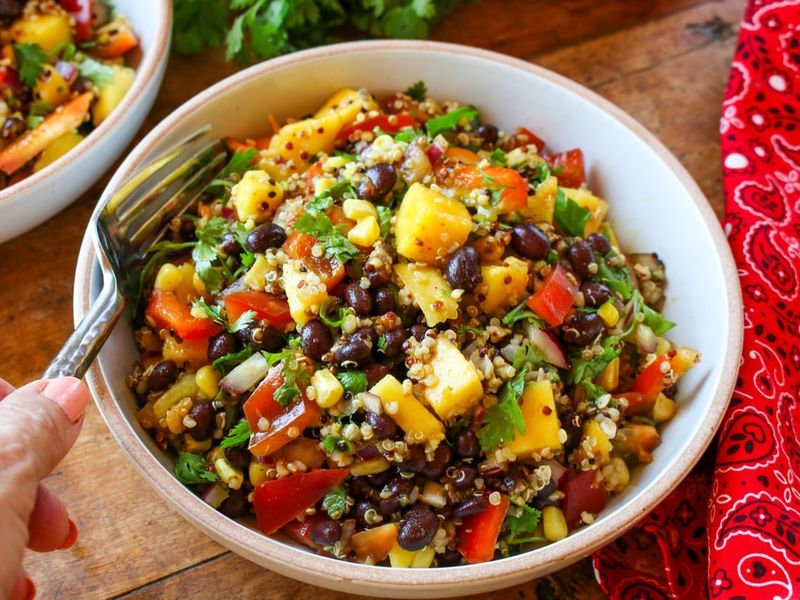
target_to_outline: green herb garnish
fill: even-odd
[[[212,483],[217,481],[218,477],[214,472],[210,471],[206,462],[201,455],[179,451],[177,459],[175,463],[175,473],[180,482],[188,485]]]

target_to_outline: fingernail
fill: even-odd
[[[89,400],[89,393],[87,388],[81,380],[73,377],[62,377],[48,382],[42,393],[59,405],[63,412],[72,423],[76,423],[83,413]]]
[[[69,518],[69,533],[65,542],[59,549],[64,550],[71,548],[76,542],[78,538],[78,529],[74,522]]]

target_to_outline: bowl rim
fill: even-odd
[[[416,587],[432,593],[467,582],[485,589],[504,586],[507,579],[530,569],[531,578],[558,569],[589,555],[629,529],[668,495],[697,463],[719,427],[735,385],[742,345],[742,301],[737,271],[731,251],[716,215],[699,187],[679,161],[656,137],[620,108],[579,84],[535,64],[487,50],[454,44],[426,41],[382,40],[351,42],[302,51],[256,65],[226,78],[187,101],[150,132],[136,147],[113,177],[107,189],[128,176],[140,165],[145,155],[198,107],[211,98],[267,73],[321,58],[381,50],[415,51],[463,55],[522,70],[552,82],[583,98],[615,119],[651,148],[678,179],[698,211],[710,234],[722,268],[728,305],[727,321],[729,340],[722,366],[720,382],[710,402],[706,420],[684,454],[675,460],[674,468],[629,500],[626,509],[590,527],[579,530],[557,543],[529,552],[490,562],[439,569],[397,569],[345,562],[293,547],[248,528],[213,509],[167,473],[124,417],[102,375],[99,364],[94,363],[86,377],[97,405],[111,432],[149,483],[185,517],[216,540],[252,560],[259,558],[286,575],[297,577],[306,572],[306,581],[320,585],[364,584],[374,591],[381,588],[387,593],[415,593],[409,588]],[[95,254],[90,238],[91,221],[82,245],[75,281],[74,314],[76,322],[88,311]]]
[[[171,0],[157,0],[153,3],[159,12],[152,18],[156,24],[155,44],[143,57],[141,64],[136,69],[136,76],[132,85],[120,103],[104,121],[99,125],[78,145],[83,148],[84,152],[68,152],[43,169],[32,174],[13,185],[0,190],[0,205],[9,198],[23,192],[28,192],[63,170],[68,169],[72,163],[80,161],[90,146],[95,144],[127,116],[131,108],[143,98],[145,89],[155,77],[162,63],[167,60],[172,29],[173,9]]]

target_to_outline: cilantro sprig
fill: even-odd
[[[514,439],[517,431],[521,434],[525,433],[526,427],[521,409],[518,401],[523,392],[528,368],[521,368],[516,375],[505,384],[498,395],[498,402],[488,410],[478,434],[481,447],[484,451],[494,448],[501,443],[508,443]]]
[[[48,56],[39,44],[27,42],[13,45],[13,51],[16,63],[18,66],[20,79],[25,85],[33,87],[36,84],[48,61]]]
[[[541,520],[542,516],[541,511],[528,505],[523,505],[511,509],[508,514],[504,523],[503,528],[507,535],[506,540],[507,544],[519,544],[539,542],[545,542],[549,541],[545,537],[533,535]]]
[[[425,82],[420,80],[415,83],[404,90],[404,93],[413,99],[419,102],[424,101],[427,95],[427,88]]]
[[[242,420],[232,428],[223,439],[219,445],[223,448],[228,448],[242,446],[250,440],[251,431],[247,420]]]
[[[558,227],[568,234],[574,236],[583,236],[587,224],[591,216],[591,212],[581,206],[571,198],[569,198],[561,188],[557,189],[554,211],[554,218]]]
[[[477,109],[473,106],[469,105],[465,105],[436,118],[427,121],[425,125],[427,133],[429,138],[433,139],[440,133],[454,130],[462,120],[471,121],[477,118],[479,114]]]
[[[338,226],[334,226],[329,217],[325,213],[332,207],[335,200],[355,195],[355,191],[348,182],[339,182],[332,188],[323,192],[306,205],[303,212],[294,223],[294,230],[316,237],[325,247],[325,253],[328,258],[335,258],[344,264],[359,255],[359,250],[346,236]]]
[[[212,483],[217,481],[217,475],[209,469],[205,460],[201,455],[187,452],[179,452],[175,465],[175,473],[177,478],[183,483],[188,485]]]

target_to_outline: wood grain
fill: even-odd
[[[483,0],[463,6],[433,33],[436,39],[480,46],[528,59],[579,81],[619,105],[649,128],[675,153],[699,183],[719,215],[722,211],[718,126],[719,109],[735,38],[725,34],[725,27],[697,28],[689,25],[708,23],[716,16],[724,23],[738,24],[745,0],[605,0],[569,0],[557,3],[544,0]],[[80,540],[72,550],[45,555],[30,553],[25,561],[43,598],[103,598],[122,596],[134,598],[257,597],[327,600],[353,598],[289,580],[227,552],[168,509],[123,455],[94,407],[89,408],[83,434],[71,453],[46,483],[65,500],[80,530]],[[77,202],[35,230],[0,246],[0,347],[4,350],[0,373],[15,385],[37,378],[72,329],[71,307],[73,275],[79,243],[93,206],[107,179],[108,175]],[[172,56],[163,88],[143,130],[150,128],[189,97],[234,71],[216,51],[189,59]],[[479,598],[561,599],[591,600],[602,597],[586,560],[548,578]]]

